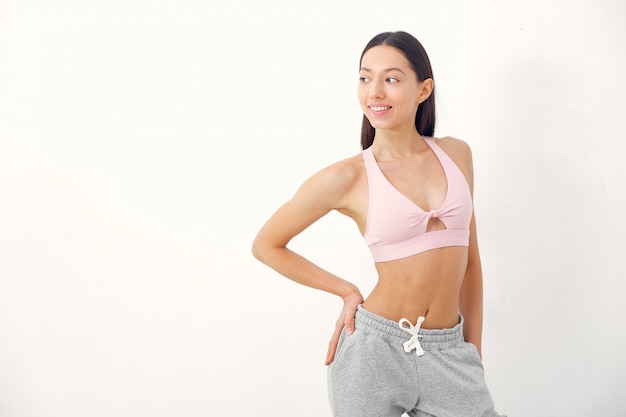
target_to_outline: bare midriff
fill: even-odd
[[[421,328],[432,329],[450,328],[459,323],[459,296],[468,260],[468,247],[446,247],[432,250],[408,257],[392,261],[376,263],[376,268],[379,276],[378,283],[362,305],[365,309],[383,317],[396,321],[406,318],[415,324],[419,316],[426,317]]]

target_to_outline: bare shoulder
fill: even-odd
[[[471,183],[473,180],[473,169],[472,154],[470,146],[463,140],[457,138],[446,136],[448,137],[437,138],[435,139],[437,144],[443,149],[464,173]]]
[[[469,162],[471,162],[471,149],[469,145],[464,141],[460,139],[448,136],[447,137],[435,138],[439,146],[450,155],[453,159],[458,158],[466,161],[469,157]]]
[[[319,173],[323,175],[332,177],[334,181],[345,182],[350,182],[363,173],[363,159],[362,154],[358,154],[351,157],[338,161],[323,169]]]
[[[341,208],[343,205],[343,200],[345,196],[349,195],[358,183],[363,180],[365,173],[362,154],[356,155],[336,162],[322,169],[305,181],[298,193],[311,194],[324,201],[333,208]]]
[[[341,160],[330,165],[322,169],[312,176],[310,179],[323,184],[330,188],[337,188],[345,191],[345,188],[348,187],[362,175],[364,171],[362,155],[359,154],[352,157]]]

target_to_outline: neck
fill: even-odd
[[[427,146],[420,135],[413,125],[410,129],[398,130],[377,129],[375,133],[374,141],[372,145],[373,149],[382,156],[386,155],[390,157],[403,157],[422,150]]]

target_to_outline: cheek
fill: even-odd
[[[359,87],[357,89],[357,96],[359,100],[359,101],[363,101],[367,96],[367,93],[363,85],[359,83]]]
[[[368,97],[368,93],[367,92],[363,87],[359,87],[357,91],[357,96],[361,107],[365,107],[367,102]]]
[[[407,108],[416,110],[419,104],[419,98],[416,92],[412,91],[411,92],[407,92],[402,99],[402,101],[405,105]]]

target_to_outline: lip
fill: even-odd
[[[389,105],[375,103],[367,106],[372,114],[379,116],[383,116],[387,114],[393,107]],[[380,110],[383,109],[385,110]]]

